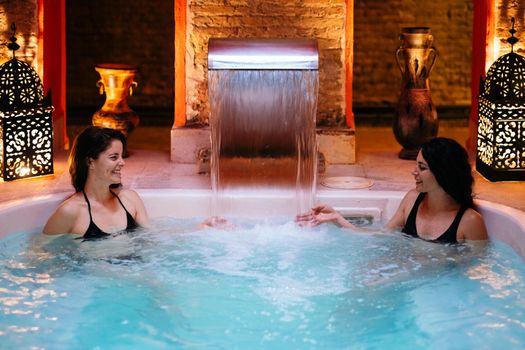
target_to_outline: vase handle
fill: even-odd
[[[133,81],[130,86],[129,89],[129,95],[132,96],[133,90],[135,88],[139,85],[138,84],[136,81]]]
[[[99,88],[99,93],[100,95],[104,94],[104,84],[102,80],[99,80],[96,84]]]
[[[429,48],[429,57],[428,55],[429,60],[429,64],[428,75],[431,72],[438,54],[436,49],[434,47],[430,47],[432,48]]]
[[[401,61],[400,57],[400,53],[401,53],[403,49],[399,48],[396,51],[395,55],[398,66],[403,76],[405,73],[404,66]]]

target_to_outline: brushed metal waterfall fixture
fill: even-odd
[[[209,40],[208,53],[208,69],[212,70],[229,69],[274,69],[303,70],[318,69],[318,52],[317,41],[313,39],[259,39],[213,38]]]

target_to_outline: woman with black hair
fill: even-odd
[[[423,145],[417,157],[415,169],[412,173],[415,179],[416,187],[405,195],[396,212],[385,226],[391,229],[399,229],[409,235],[431,241],[446,243],[455,243],[467,240],[486,240],[488,236],[483,218],[475,209],[472,197],[472,191],[473,179],[467,153],[464,148],[455,141],[447,138],[434,138]],[[325,205],[320,205],[313,208],[310,213],[299,215],[296,221],[313,226],[326,222],[333,222],[342,227],[357,228],[332,208]]]
[[[125,164],[123,155],[126,145],[126,140],[123,134],[113,129],[90,126],[83,130],[75,139],[69,158],[69,170],[76,193],[64,201],[49,218],[42,233],[49,235],[67,233],[80,234],[85,239],[105,237],[118,232],[129,231],[141,226],[148,226],[149,220],[143,202],[137,193],[130,189],[123,189],[121,183],[122,169]]]

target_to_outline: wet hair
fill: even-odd
[[[444,190],[448,194],[459,204],[470,208],[474,207],[472,195],[472,188],[474,180],[472,174],[472,170],[468,159],[468,155],[466,151],[459,143],[452,139],[446,138],[438,137],[430,140],[423,144],[421,148],[422,155],[436,179],[438,183]]]
[[[89,126],[80,133],[75,139],[69,157],[69,170],[71,177],[72,185],[78,193],[83,190],[87,180],[89,168],[89,163],[90,159],[97,159],[101,153],[108,149],[113,140],[121,141],[125,152],[126,147],[126,140],[124,135],[120,132],[113,129],[94,126]]]

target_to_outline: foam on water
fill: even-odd
[[[401,348],[521,348],[525,343],[525,299],[521,292],[524,288],[525,269],[519,257],[506,245],[493,241],[486,249],[476,250],[464,245],[452,246],[430,243],[396,234],[362,234],[341,230],[329,225],[311,229],[300,229],[293,222],[235,221],[237,228],[229,231],[210,229],[195,231],[198,220],[184,221],[165,218],[155,221],[150,231],[118,236],[100,241],[81,242],[69,236],[49,238],[31,234],[10,236],[0,242],[0,342],[8,348],[45,347],[53,339],[53,349],[89,348],[164,348],[285,349]]]

